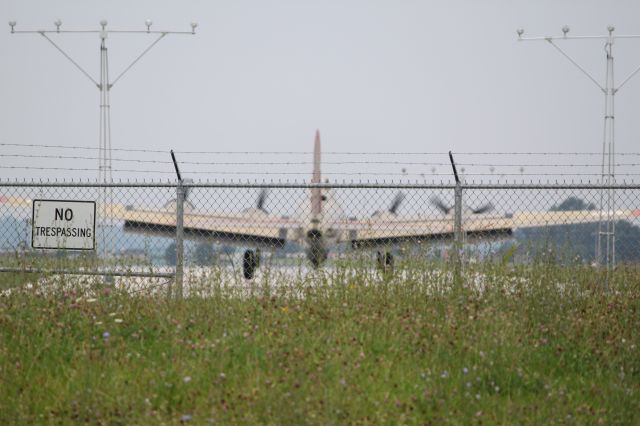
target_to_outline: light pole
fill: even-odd
[[[615,183],[615,124],[614,103],[616,93],[631,79],[640,71],[640,66],[632,72],[616,86],[614,75],[614,62],[613,47],[616,39],[631,39],[640,38],[640,35],[614,35],[615,27],[611,26],[607,27],[607,35],[569,36],[570,28],[567,26],[562,26],[562,36],[528,37],[523,37],[524,29],[517,29],[518,41],[546,41],[588,78],[603,92],[605,101],[604,116],[604,132],[602,149],[601,182],[604,188],[600,192],[600,212],[595,252],[596,264],[605,264],[609,271],[615,264],[615,192],[612,187]],[[601,83],[572,57],[557,44],[567,40],[600,40],[604,42],[604,50],[606,58],[606,72],[604,85]]]
[[[102,183],[112,182],[111,145],[110,104],[110,91],[119,80],[145,55],[161,40],[168,35],[194,35],[197,25],[196,21],[191,23],[191,31],[179,31],[151,30],[152,20],[145,20],[146,29],[136,30],[112,30],[107,28],[107,20],[100,20],[100,29],[66,30],[61,29],[62,21],[58,19],[54,23],[56,28],[51,30],[16,30],[16,21],[10,21],[11,34],[38,34],[48,41],[54,47],[68,60],[88,79],[97,87],[100,93],[100,101],[99,105],[100,111],[99,146],[98,181]],[[109,75],[107,40],[110,34],[123,34],[152,35],[157,38],[147,47],[111,82]],[[93,78],[89,73],[51,38],[51,34],[70,34],[77,35],[98,34],[100,42],[100,70],[98,79]]]

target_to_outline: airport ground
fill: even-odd
[[[106,287],[57,279],[46,287],[47,277],[2,274],[0,287],[15,287],[0,295],[0,424],[79,423],[104,424],[309,424],[464,423],[505,424],[520,423],[633,424],[640,408],[640,273],[636,267],[619,266],[610,279],[608,291],[603,291],[604,277],[597,269],[585,265],[565,266],[545,262],[516,266],[497,262],[468,265],[459,286],[451,281],[452,271],[423,268],[384,278],[369,270],[360,274],[338,268],[323,274],[260,278],[251,292],[236,292],[216,281],[221,275],[211,274],[201,279],[215,290],[203,297],[194,292],[182,300],[168,299],[161,293],[132,292],[121,286]]]

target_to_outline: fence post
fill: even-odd
[[[181,299],[183,295],[184,257],[184,205],[185,193],[182,179],[179,179],[177,186],[176,211],[176,258],[175,273],[176,293],[177,297]]]
[[[462,214],[463,208],[462,185],[457,181],[454,192],[454,252],[456,285],[461,282],[462,263],[463,243],[463,237]]]
[[[454,283],[457,285],[461,284],[462,260],[463,241],[462,214],[463,209],[462,194],[462,186],[451,151],[448,152],[456,183],[454,191],[454,273]]]
[[[186,196],[186,192],[183,185],[183,180],[181,176],[178,164],[173,150],[170,151],[171,156],[177,176],[176,199],[176,234],[175,238],[176,254],[175,274],[176,294],[179,299],[183,297],[184,255],[184,203]],[[169,288],[169,297],[171,297],[171,288]]]
[[[463,240],[462,217],[462,185],[458,182],[455,187],[454,194],[454,240],[459,249],[462,249]]]

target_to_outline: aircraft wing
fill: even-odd
[[[494,217],[482,215],[467,219],[464,226],[465,230],[472,232],[477,231],[489,231],[508,227],[513,229],[519,228],[542,227],[586,223],[593,223],[602,220],[607,220],[607,212],[594,210],[579,210],[575,211],[528,212],[520,212],[507,215],[504,217]],[[640,210],[617,210],[611,213],[612,220],[632,219],[640,216]]]
[[[27,198],[12,196],[6,196],[0,195],[0,205],[16,207],[23,208],[27,208],[27,207],[31,208],[32,204],[32,200]]]
[[[183,225],[185,239],[214,241],[230,245],[259,247],[266,249],[283,247],[287,240],[297,239],[302,234],[300,222],[294,219],[278,217],[257,209],[250,209],[244,212],[235,214],[213,214],[193,212],[185,209]],[[153,236],[175,237],[176,231],[176,216],[175,209],[153,210],[137,210],[118,204],[102,204],[97,206],[97,216],[124,221],[124,231]],[[32,208],[32,200],[27,198],[8,196],[0,196],[0,206],[28,209]]]
[[[348,232],[348,240],[353,248],[369,248],[409,242],[417,243],[426,241],[453,238],[454,231],[453,217],[449,216],[435,219],[425,218],[408,219],[391,215],[359,221],[355,220],[341,223],[338,227]],[[578,211],[534,212],[521,212],[502,216],[494,215],[476,215],[464,218],[463,227],[467,239],[498,239],[510,236],[516,228],[542,227],[584,223],[591,223],[606,219],[606,212],[594,211]],[[628,219],[640,217],[640,210],[617,210],[611,214],[614,220]]]
[[[246,212],[235,214],[214,214],[190,212],[185,212],[183,223],[185,239],[213,241],[238,246],[249,246],[263,248],[280,248],[284,246],[287,240],[295,239],[300,232],[300,223],[293,219],[277,217],[256,209],[252,209]],[[127,210],[118,212],[114,217],[123,221],[125,231],[149,235],[174,237],[176,233],[176,211],[142,210]]]

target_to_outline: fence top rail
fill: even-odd
[[[264,188],[277,189],[309,189],[314,188],[331,189],[453,189],[457,186],[453,182],[410,183],[362,182],[340,183],[307,183],[257,182],[182,182],[183,188],[240,189]],[[492,190],[514,189],[531,190],[553,190],[566,189],[595,190],[640,190],[640,183],[623,183],[611,184],[563,182],[559,183],[514,183],[460,183],[461,188],[465,190],[481,189]],[[110,183],[62,181],[55,182],[25,181],[0,181],[0,188],[32,187],[41,188],[51,187],[56,188],[177,188],[180,184],[176,182],[114,182]]]

